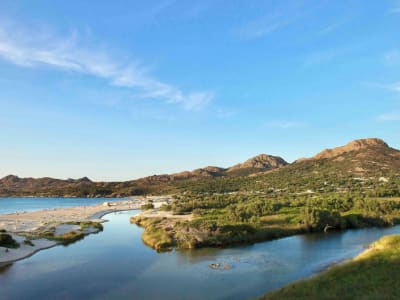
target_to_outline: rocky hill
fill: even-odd
[[[321,182],[321,187],[326,180],[338,182],[342,179],[351,177],[368,178],[380,178],[395,177],[400,175],[400,151],[390,147],[382,140],[374,138],[355,140],[343,146],[325,150],[310,158],[300,159],[290,165],[280,157],[263,154],[253,157],[242,163],[226,168],[210,166],[180,173],[157,175],[150,176],[135,180],[123,182],[93,182],[87,178],[62,180],[50,178],[21,178],[11,175],[0,179],[0,196],[51,196],[66,197],[70,196],[83,197],[121,197],[134,195],[172,193],[189,189],[195,186],[204,185],[199,189],[207,192],[211,186],[218,187],[218,191],[237,191],[243,188],[257,190],[263,189],[267,186],[281,187],[298,186],[311,186],[309,182]]]
[[[236,172],[241,171],[242,173],[246,172],[249,174],[256,173],[257,170],[262,171],[267,171],[285,166],[288,164],[285,160],[277,156],[273,156],[265,154],[261,154],[247,160],[243,163],[238,164],[231,167],[226,170],[228,174],[232,174]]]
[[[362,175],[370,173],[371,174],[380,173],[383,175],[387,173],[400,173],[400,151],[390,147],[383,140],[375,138],[369,138],[367,139],[361,139],[352,141],[343,146],[331,149],[327,149],[310,158],[302,159],[297,160],[293,165],[293,168],[297,168],[301,167],[306,168],[312,168],[316,171],[329,170],[333,172]]]
[[[286,161],[279,157],[262,154],[229,168],[225,168],[210,166],[189,171],[171,174],[154,175],[130,181],[122,182],[93,182],[86,177],[74,180],[74,179],[63,180],[51,178],[22,178],[12,175],[0,179],[0,196],[57,196],[68,197],[72,196],[85,197],[114,197],[145,194],[160,191],[169,191],[175,183],[180,182],[212,179],[218,177],[234,177],[260,173],[261,172],[278,168],[288,164]]]

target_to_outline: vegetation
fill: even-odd
[[[25,234],[26,239],[24,243],[30,245],[32,239],[36,239],[43,238],[54,241],[59,242],[64,245],[68,245],[82,239],[89,233],[94,233],[90,230],[94,229],[96,233],[103,230],[103,226],[100,222],[85,221],[83,222],[68,222],[63,224],[59,224],[56,226],[65,225],[75,225],[80,227],[66,232],[61,234],[57,234],[57,228],[54,226],[50,226]]]
[[[17,248],[20,246],[13,238],[10,234],[7,234],[5,230],[1,230],[0,233],[0,247],[11,248]]]
[[[33,242],[29,239],[26,239],[22,242],[26,245],[30,245],[28,246],[34,247],[35,246]]]
[[[170,175],[156,175],[132,181],[122,182],[95,183],[87,179],[61,181],[47,178],[40,179],[41,185],[37,181],[12,177],[1,179],[6,183],[0,191],[28,193],[24,188],[16,189],[21,186],[35,186],[35,191],[41,195],[48,195],[52,194],[85,196],[121,196],[155,194],[173,194],[175,199],[171,203],[160,208],[175,215],[190,214],[194,217],[189,220],[176,219],[172,222],[164,219],[145,220],[144,218],[132,220],[145,228],[143,239],[150,245],[158,249],[168,249],[172,247],[187,248],[210,246],[217,247],[240,243],[249,243],[301,233],[373,226],[389,226],[400,223],[400,151],[388,147],[383,141],[375,139],[354,141],[343,147],[322,152],[313,158],[299,161],[276,169],[257,169],[254,159],[244,168],[223,169],[212,167]],[[153,205],[150,201],[141,209],[153,209]]]
[[[370,226],[389,226],[399,223],[400,218],[400,198],[373,198],[361,193],[338,193],[267,195],[251,195],[243,193],[210,195],[188,193],[178,197],[169,207],[165,206],[164,209],[169,209],[174,214],[185,214],[192,213],[194,217],[191,221],[177,221],[171,225],[171,220],[160,219],[152,220],[138,219],[132,220],[145,228],[143,236],[146,243],[158,249],[160,245],[164,245],[167,249],[172,247],[185,248],[206,247],[204,246],[218,247],[241,243],[249,243],[277,238],[295,234],[318,231],[339,230],[350,228],[360,228]],[[159,244],[156,240],[162,236],[164,240]]]
[[[145,228],[142,238],[143,242],[147,245],[152,247],[158,251],[169,250],[177,245],[174,240],[170,231],[161,226],[162,219],[158,218],[136,218],[132,217],[131,222],[136,224]]]
[[[352,261],[332,268],[325,272],[310,279],[297,282],[289,285],[279,290],[266,295],[261,298],[265,300],[280,299],[350,299],[400,299],[400,291],[397,287],[397,284],[400,280],[400,235],[387,236],[372,244],[371,248]]]
[[[102,224],[98,222],[88,221],[84,221],[86,222],[78,222],[74,223],[74,222],[67,224],[79,225],[82,231],[83,230],[86,228],[94,228],[98,230],[99,231],[103,231],[103,229],[104,229]]]
[[[153,201],[149,200],[148,202],[142,205],[141,206],[141,210],[145,210],[154,209],[154,206]]]

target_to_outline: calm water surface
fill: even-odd
[[[18,262],[0,271],[0,299],[172,299],[246,299],[258,296],[269,290],[275,289],[297,279],[308,276],[332,263],[351,257],[361,252],[368,244],[384,235],[400,232],[400,227],[384,229],[371,229],[354,230],[338,233],[318,234],[303,236],[296,236],[253,245],[228,249],[203,249],[188,251],[176,251],[165,253],[158,253],[147,247],[141,241],[142,229],[129,223],[129,217],[137,212],[131,211],[110,214],[103,217],[110,221],[105,223],[104,231],[96,235],[91,235],[80,241],[67,247],[60,246],[40,252],[30,258]],[[210,263],[227,263],[233,267],[229,270],[215,270],[208,267]]]
[[[0,198],[0,214],[12,213],[16,212],[25,211],[30,211],[41,210],[51,208],[57,208],[68,207],[81,206],[94,205],[108,201],[118,201],[124,199],[118,198],[119,199],[101,198]]]

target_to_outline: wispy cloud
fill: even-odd
[[[354,47],[345,47],[341,48],[337,48],[329,49],[313,52],[309,54],[305,57],[305,65],[312,65],[319,64],[331,61],[337,58],[348,54],[354,51]]]
[[[341,27],[345,24],[346,24],[347,20],[343,20],[336,22],[329,25],[323,28],[317,32],[318,37],[319,36],[323,36],[331,33],[335,31]]]
[[[399,93],[400,95],[400,82],[396,82],[388,84],[382,83],[374,83],[368,82],[364,84],[371,86],[387,90],[392,92]]]
[[[391,65],[396,65],[400,64],[400,51],[398,50],[391,50],[385,53],[384,54],[384,59],[386,64]]]
[[[244,38],[250,39],[254,39],[259,38],[266,35],[284,28],[288,26],[291,22],[291,20],[279,20],[278,16],[274,17],[270,17],[265,19],[261,19],[251,22],[247,24],[238,31],[239,35]]]
[[[223,119],[232,117],[237,115],[238,113],[237,111],[229,109],[221,108],[220,108],[215,111],[215,115],[219,118]]]
[[[389,14],[396,14],[400,13],[400,1],[398,0],[393,0],[390,7],[388,11]]]
[[[276,121],[271,121],[266,124],[268,127],[284,129],[299,128],[306,127],[307,125],[306,123],[297,121],[279,120],[274,120]]]
[[[174,85],[162,81],[149,75],[145,67],[134,60],[121,57],[109,51],[103,51],[96,47],[84,47],[80,45],[76,34],[63,38],[56,37],[42,32],[29,32],[25,30],[11,30],[10,26],[0,26],[0,58],[18,66],[32,68],[50,67],[65,72],[75,72],[103,79],[112,85],[131,89],[138,97],[158,99],[168,103],[180,104],[185,110],[198,110],[203,108],[213,100],[214,94],[208,91],[202,91],[186,92]]]
[[[395,8],[391,8],[388,12],[390,14],[399,14],[400,12],[400,7],[393,7]]]
[[[250,39],[254,39],[262,37],[285,28],[297,21],[303,15],[302,11],[303,5],[299,3],[293,2],[283,2],[281,3],[277,2],[277,4],[268,8],[268,12],[248,22],[243,25],[236,31],[241,38]]]
[[[400,121],[400,112],[398,111],[394,112],[391,112],[382,114],[377,117],[377,120],[382,122],[399,121]]]

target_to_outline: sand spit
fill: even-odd
[[[20,244],[20,248],[11,249],[0,247],[0,267],[30,256],[41,250],[50,248],[61,243],[43,239],[34,239],[30,241],[33,243],[23,243],[26,239],[23,235],[49,228],[55,228],[56,235],[63,234],[77,229],[77,225],[67,225],[70,223],[90,221],[95,222],[105,222],[101,217],[109,213],[121,211],[140,209],[141,205],[150,200],[154,201],[155,206],[159,206],[170,199],[167,195],[162,197],[153,197],[129,199],[115,202],[106,202],[102,204],[91,206],[84,206],[65,208],[48,209],[39,211],[27,212],[18,212],[10,214],[4,214],[0,215],[0,229],[5,229]],[[87,230],[85,234],[93,233],[95,231]]]

